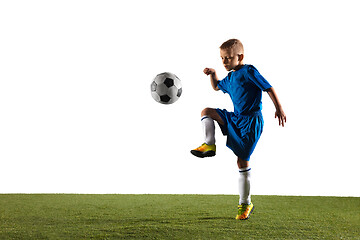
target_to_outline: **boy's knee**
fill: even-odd
[[[214,110],[215,109],[210,108],[206,108],[204,109],[203,109],[201,113],[201,117],[206,116],[211,116]]]
[[[201,117],[205,116],[209,116],[210,117],[214,120],[218,122],[219,124],[224,125],[224,122],[220,116],[217,112],[216,109],[212,108],[207,108],[203,109],[201,113]]]

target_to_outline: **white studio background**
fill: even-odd
[[[227,74],[221,63],[218,46],[229,38],[241,38],[245,48],[245,62],[254,65],[276,89],[288,118],[286,128],[279,127],[274,117],[275,108],[265,92],[263,96],[264,133],[252,157],[252,194],[360,196],[358,188],[360,159],[359,154],[359,59],[360,53],[358,27],[360,20],[357,1],[158,1],[0,1],[0,193],[162,193],[237,194],[237,180],[236,157],[225,145],[225,140],[218,127],[216,131],[218,150],[217,156],[209,159],[197,159],[188,152],[203,142],[199,112],[205,107],[218,107],[233,110],[229,96],[212,90],[207,76],[202,73],[204,67],[214,67],[222,78]],[[166,71],[173,72],[183,81],[183,94],[178,102],[168,106],[156,103],[150,96],[150,82],[157,74]]]

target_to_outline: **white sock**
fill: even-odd
[[[249,204],[251,203],[250,186],[250,179],[251,173],[250,175],[251,169],[250,167],[245,167],[247,168],[240,168],[239,171],[240,174],[239,179],[239,194],[240,196],[239,201],[239,205],[244,204]]]
[[[215,127],[214,120],[208,116],[203,116],[201,120],[203,126],[203,130],[205,138],[205,143],[209,145],[211,145],[215,144]]]

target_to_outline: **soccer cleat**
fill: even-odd
[[[254,210],[254,206],[253,203],[249,203],[251,204],[244,204],[238,205],[238,213],[236,217],[237,220],[245,220],[249,219],[250,215],[253,211]]]
[[[206,143],[203,143],[201,146],[195,149],[191,150],[191,153],[196,156],[202,158],[206,157],[210,157],[215,156],[216,152],[216,146],[215,144],[211,145],[207,145]]]

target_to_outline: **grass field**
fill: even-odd
[[[250,219],[246,221],[235,221],[237,196],[223,195],[87,195],[65,194],[1,194],[0,199],[0,239],[360,239],[360,198],[318,197],[260,196],[252,196],[255,209]]]

